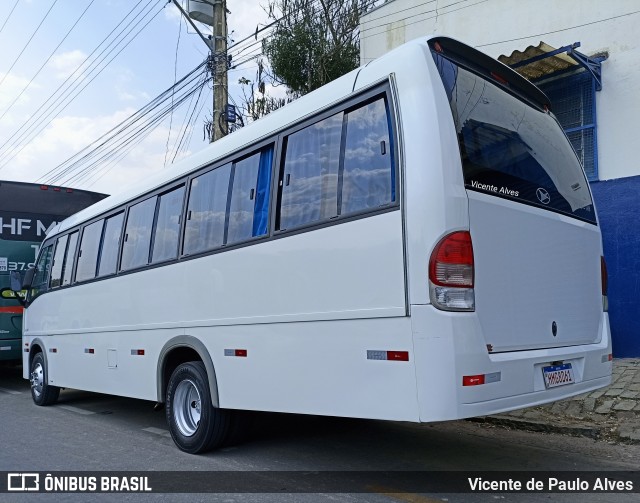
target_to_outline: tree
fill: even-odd
[[[268,95],[266,91],[266,81],[270,77],[266,74],[262,60],[259,60],[255,80],[251,81],[245,77],[240,78],[238,82],[242,87],[243,96],[240,108],[241,114],[250,121],[254,121],[276,109],[280,108],[293,99],[292,97],[284,98],[277,98]]]
[[[360,16],[372,8],[378,0],[270,0],[268,11],[270,18],[277,22],[273,34],[263,41],[263,52],[268,59],[275,82],[285,84],[293,94],[299,96],[307,93],[345,74],[359,66],[359,29]]]

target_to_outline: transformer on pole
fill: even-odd
[[[226,7],[226,0],[188,0],[187,12],[184,10],[177,0],[172,0],[207,45],[210,51],[209,67],[213,78],[213,108],[210,141],[215,141],[226,135],[228,131],[225,113],[227,106],[228,84],[227,32]],[[196,26],[192,19],[211,26],[214,34],[210,37],[205,37]]]

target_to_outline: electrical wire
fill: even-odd
[[[117,40],[131,23],[131,21],[115,37],[96,57],[93,61],[89,62],[91,57],[99,50],[101,46],[107,42],[113,34],[128,18],[135,10],[134,6],[116,26],[91,53],[38,108],[38,112],[33,115],[14,132],[0,147],[0,161],[7,152],[1,152],[9,143],[9,148],[13,147],[27,136],[37,127],[42,123],[45,116],[60,100],[75,85],[79,85],[87,76],[82,73],[88,70],[93,71],[92,65],[94,66],[99,57]],[[143,12],[151,3],[156,0],[149,0],[147,4],[143,7]],[[79,74],[70,84],[69,81],[77,74]],[[15,140],[13,139],[19,134],[21,135]],[[87,68],[83,68],[88,61]],[[52,104],[45,106],[53,100]],[[68,82],[69,84],[66,89],[64,89]],[[140,14],[134,17],[135,20]]]
[[[112,128],[86,147],[42,176],[38,181],[49,181],[64,175],[69,170],[72,165],[85,161],[94,156],[96,152],[103,148],[111,141],[125,130],[132,127],[154,111],[164,102],[168,100],[174,86],[172,86],[142,108],[120,123]],[[177,84],[181,90],[199,77],[198,72],[201,72],[204,67],[204,63],[201,64],[180,80]]]
[[[179,28],[176,46],[174,64],[174,86],[177,79],[177,71],[178,53],[181,34],[182,28],[182,15],[179,21]],[[166,144],[165,152],[164,165],[166,167],[167,158],[169,149],[169,143],[171,135],[172,124],[173,118],[173,113],[171,113],[169,128]],[[172,105],[173,103],[173,92],[172,94]]]
[[[105,161],[109,156],[113,157],[115,151],[132,141],[136,135],[141,133],[151,124],[164,117],[182,104],[204,84],[202,74],[206,69],[206,63],[203,62],[177,82],[176,86],[172,86],[139,110],[104,134],[82,150],[51,170],[40,178],[45,183],[52,184],[60,180],[72,181],[76,179],[97,161]],[[179,95],[174,98],[174,103],[159,109],[164,104],[169,102],[173,93]]]
[[[16,1],[11,10],[8,16],[5,20],[1,28],[0,27],[0,32],[1,34],[3,30],[7,23],[11,17],[20,0],[16,0]]]
[[[69,104],[91,84],[125,48],[127,48],[134,39],[162,12],[162,7],[127,41],[124,46],[120,48],[112,58],[89,79],[87,83],[72,96],[71,95],[90,75],[98,69],[97,65],[86,75],[79,81],[75,88],[70,91],[61,101],[57,99],[58,106],[48,116],[45,123],[38,123],[32,126],[16,140],[11,144],[10,149],[27,136],[26,142],[14,151],[6,150],[0,160],[0,170],[6,166],[8,162],[21,152],[29,143],[33,138],[43,130],[63,111],[67,108]],[[98,64],[102,63],[126,38],[142,21],[146,17],[152,12],[148,11],[125,35],[104,57]],[[51,105],[44,113],[51,109]],[[35,128],[39,128],[38,130],[34,132]],[[63,100],[67,100],[66,104]],[[40,114],[40,118],[44,114]]]
[[[40,67],[28,83],[20,92],[0,117],[0,120],[11,110],[14,105],[26,90],[28,89],[35,79],[67,38],[79,22],[84,16],[95,0],[91,0],[91,1],[75,22],[67,32],[63,38],[53,51],[50,54],[44,63]]]
[[[10,67],[8,71],[5,73],[0,81],[0,87],[6,78],[10,73],[13,68],[29,45],[40,28],[49,15],[51,11],[56,4],[58,0],[54,0],[53,4],[51,6],[39,24],[36,29],[31,35],[29,39]]]
[[[60,178],[59,185],[65,185],[76,184],[90,175],[94,167],[115,157],[122,155],[122,150],[127,147],[140,140],[141,136],[145,137],[152,132],[173,109],[179,107],[189,98],[190,94],[197,91],[197,85],[178,99],[173,107],[169,105],[153,118],[121,140],[100,157],[89,164],[73,175],[65,178]]]

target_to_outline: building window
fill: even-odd
[[[595,81],[590,72],[582,71],[571,75],[535,82],[551,100],[551,109],[558,119],[574,148],[590,182],[598,179],[596,122]]]

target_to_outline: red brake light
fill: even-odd
[[[469,231],[457,231],[446,236],[439,242],[432,252],[429,264],[429,278],[432,283],[439,286],[470,287],[474,287],[474,263],[472,243]]]
[[[602,295],[606,297],[608,290],[608,276],[606,264],[605,260],[603,256],[601,256],[601,281]]]

